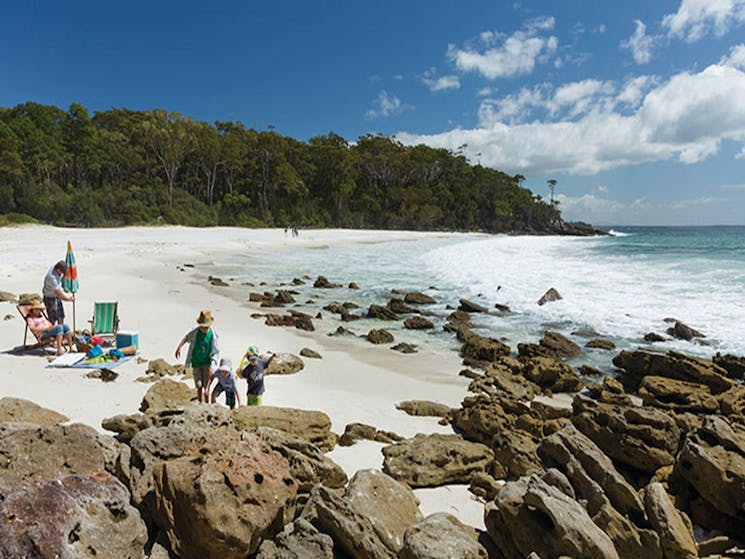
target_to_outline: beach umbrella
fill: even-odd
[[[69,293],[76,293],[79,287],[75,259],[71,243],[68,239],[65,261],[67,265],[67,269],[62,279],[62,284],[63,290]],[[73,333],[76,329],[75,304],[75,300],[73,300]]]

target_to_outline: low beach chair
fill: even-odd
[[[53,344],[57,341],[55,337],[48,338],[44,340],[32,330],[29,327],[27,317],[31,308],[32,304],[20,304],[15,306],[24,320],[24,327],[25,325],[23,344],[20,348],[21,351],[25,351],[39,348],[46,350],[48,345]],[[36,340],[36,343],[32,344],[27,343],[29,331],[30,331]],[[41,313],[48,319],[45,310]]]
[[[88,322],[91,322],[91,336],[108,336],[115,337],[119,327],[118,306],[118,302],[96,302],[94,305],[94,311],[93,318]]]

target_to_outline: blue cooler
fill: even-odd
[[[135,346],[135,348],[139,349],[139,332],[133,331],[118,331],[116,335],[116,345],[117,349],[118,349],[130,346]]]

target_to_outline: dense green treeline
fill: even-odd
[[[522,178],[479,166],[470,165],[463,155],[424,146],[407,147],[386,136],[366,135],[353,144],[333,133],[302,142],[270,130],[247,129],[240,122],[217,122],[213,125],[160,110],[141,112],[118,108],[90,115],[86,108],[74,103],[67,111],[31,102],[11,108],[0,108],[0,214],[25,214],[44,222],[102,226],[161,222],[203,226],[211,225],[337,227],[436,230],[543,231],[552,229],[561,220],[557,208],[521,186]]]

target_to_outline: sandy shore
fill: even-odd
[[[173,363],[176,344],[193,325],[200,308],[211,309],[216,319],[214,327],[220,338],[221,354],[237,362],[248,344],[268,351],[297,353],[305,346],[322,353],[322,360],[305,359],[306,368],[296,375],[268,378],[264,404],[325,411],[331,418],[334,431],[341,433],[349,422],[362,422],[409,437],[417,433],[452,432],[432,418],[411,417],[395,409],[396,402],[409,399],[433,400],[457,407],[465,394],[468,380],[457,376],[461,364],[457,355],[422,352],[412,356],[390,351],[387,346],[375,347],[325,336],[331,325],[316,322],[318,332],[307,333],[285,328],[270,328],[249,317],[256,307],[247,303],[248,289],[211,287],[207,281],[209,263],[235,254],[261,250],[273,250],[280,259],[283,250],[345,242],[376,242],[424,238],[432,233],[333,230],[303,231],[300,238],[287,237],[281,229],[249,230],[226,228],[201,229],[174,227],[79,230],[36,226],[1,229],[0,244],[0,290],[15,293],[40,292],[44,275],[54,262],[64,258],[67,239],[73,242],[81,287],[75,304],[77,329],[87,327],[95,301],[118,300],[121,329],[139,331],[141,355],[148,359],[161,357]],[[145,372],[146,365],[129,362],[117,368],[120,378],[108,384],[85,377],[86,370],[46,368],[47,360],[38,355],[16,355],[6,353],[23,341],[23,323],[12,303],[0,303],[0,315],[14,317],[0,322],[0,395],[28,399],[99,429],[103,417],[136,412],[149,385],[134,381]],[[483,505],[472,498],[463,485],[417,491],[424,514],[441,511],[450,512],[472,526],[483,527]],[[329,455],[351,475],[359,469],[382,467],[381,444],[364,441],[347,448],[338,447]],[[72,322],[72,304],[66,303],[67,322]],[[186,262],[199,264],[182,272],[181,266]]]

